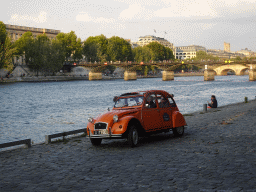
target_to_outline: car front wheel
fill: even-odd
[[[137,128],[133,125],[133,126],[130,127],[128,134],[128,142],[131,147],[134,147],[138,144],[139,136]]]
[[[184,126],[179,127],[173,128],[173,132],[174,136],[179,137],[183,135],[184,133]]]
[[[101,144],[102,140],[101,138],[90,138],[90,140],[92,144],[92,145],[97,146],[99,146]]]

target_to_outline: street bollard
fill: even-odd
[[[203,112],[207,112],[207,104],[203,104]]]
[[[246,104],[247,102],[248,104],[248,97],[245,97],[244,99]]]

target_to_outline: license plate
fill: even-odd
[[[95,130],[94,133],[96,135],[104,135],[108,134],[108,130],[104,129],[105,130]]]

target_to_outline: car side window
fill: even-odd
[[[148,108],[156,108],[156,98],[154,94],[150,94],[152,95],[147,96],[145,106]]]
[[[157,96],[157,100],[160,108],[165,108],[169,107],[169,103],[167,99],[162,95],[158,94]]]
[[[171,97],[168,97],[169,102],[171,107],[175,107],[176,105],[174,101]]]

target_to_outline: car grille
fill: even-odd
[[[107,124],[105,123],[95,123],[95,129],[106,129],[107,128]]]

